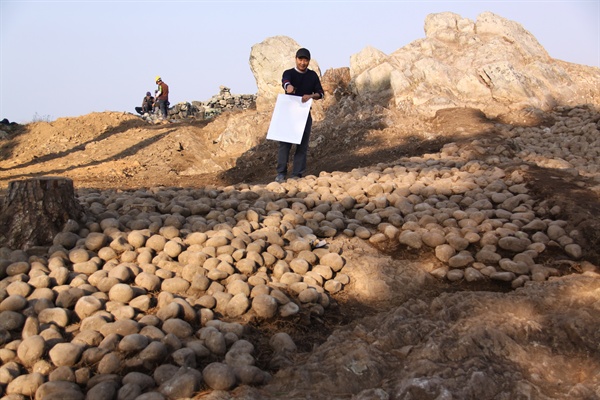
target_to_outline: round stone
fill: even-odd
[[[265,318],[272,318],[276,314],[278,306],[277,301],[273,297],[268,294],[260,294],[253,298],[252,303],[252,309],[258,317]]]
[[[202,375],[205,382],[208,386],[215,390],[228,390],[234,387],[236,383],[236,377],[232,368],[226,364],[218,362],[213,362],[204,368]]]

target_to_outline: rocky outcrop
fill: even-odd
[[[331,70],[329,77],[322,77],[324,88],[333,98],[327,96],[324,102],[315,103],[313,117],[319,118],[324,109],[350,93],[385,107],[391,105],[406,113],[433,117],[438,110],[459,107],[479,109],[491,118],[524,109],[536,109],[548,111],[557,106],[600,105],[600,94],[594,89],[600,87],[600,68],[574,64],[552,58],[534,36],[518,23],[488,12],[480,14],[475,22],[452,12],[429,14],[424,23],[425,38],[416,40],[388,55],[370,45],[350,57],[350,66]],[[180,119],[190,118],[205,119],[227,110],[256,108],[259,112],[272,110],[278,94],[282,94],[281,75],[284,70],[293,67],[295,52],[301,45],[288,36],[274,36],[252,46],[249,63],[257,85],[257,95],[232,95],[229,88],[221,86],[219,94],[204,102],[195,101],[177,104],[169,110],[170,117]],[[321,72],[318,62],[314,58],[309,66],[321,76]]]
[[[385,91],[390,87],[390,74],[392,69],[387,60],[387,55],[379,50],[369,46],[358,53],[351,56],[350,63],[350,72],[353,90],[357,94],[366,95],[370,92],[378,92],[378,88]]]
[[[350,85],[351,81],[350,76],[350,69],[347,67],[342,67],[340,68],[334,68],[326,70],[321,80],[322,86],[325,92],[325,96],[322,102],[317,102],[317,111],[328,108],[339,101],[343,98],[352,94]]]
[[[352,94],[385,107],[391,105],[406,113],[433,117],[438,110],[459,107],[479,109],[492,118],[523,109],[537,109],[548,111],[558,105],[573,106],[584,104],[600,105],[600,95],[595,88],[600,87],[600,68],[574,64],[552,58],[534,36],[518,23],[488,12],[480,14],[475,22],[451,12],[428,14],[424,23],[425,38],[419,39],[388,55],[370,45],[350,57],[350,66],[330,70],[329,76],[322,76],[318,62],[314,58],[309,66],[320,76],[327,95],[325,102],[316,102],[313,109],[318,120],[324,109],[346,96]],[[220,93],[208,100],[178,103],[169,110],[169,117],[179,119],[205,119],[229,110],[256,108],[259,112],[272,110],[278,95],[282,93],[280,76],[284,70],[293,67],[295,52],[301,45],[288,36],[274,36],[252,46],[249,62],[257,87],[257,94],[232,95],[228,87],[220,86]]]
[[[475,21],[450,12],[429,14],[424,22],[425,38],[419,39],[388,55],[370,46],[350,57],[350,82],[348,86],[355,95],[385,107],[391,105],[406,113],[433,117],[438,110],[459,107],[479,109],[492,118],[522,109],[536,109],[548,111],[557,106],[575,106],[583,104],[600,105],[600,94],[594,89],[600,87],[600,68],[573,64],[552,58],[534,36],[518,23],[488,12],[480,14]],[[272,108],[279,93],[281,73],[284,69],[293,66],[294,52],[299,46],[293,39],[283,36],[275,36],[253,46],[250,57],[250,65],[258,86],[257,107],[258,111],[267,111]],[[321,75],[318,64],[313,60],[310,66]]]
[[[249,63],[257,84],[257,95],[256,106],[258,111],[263,111],[272,110],[276,101],[277,95],[283,93],[281,85],[281,78],[284,70],[294,67],[295,52],[301,47],[295,40],[285,36],[274,36],[266,39],[262,42],[252,46]],[[321,72],[317,61],[312,59],[310,65],[310,69],[314,70],[321,77]]]
[[[425,21],[426,38],[417,40],[385,57],[383,53],[370,47],[352,56],[350,69],[353,89],[357,95],[375,97],[381,102],[389,102],[404,111],[433,116],[437,110],[454,107],[468,107],[480,109],[490,117],[525,108],[548,110],[558,105],[600,104],[600,95],[591,88],[600,87],[600,72],[598,68],[571,64],[552,59],[532,34],[517,23],[488,12],[480,14],[475,22],[450,12],[428,15]]]

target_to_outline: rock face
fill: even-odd
[[[552,59],[531,33],[527,31],[519,24],[488,12],[480,14],[475,22],[450,12],[428,15],[425,21],[426,38],[417,40],[385,57],[383,53],[369,47],[352,57],[350,69],[355,94],[370,96],[378,95],[382,101],[389,101],[401,109],[433,116],[437,110],[452,107],[467,107],[478,108],[490,117],[516,110],[530,107],[547,110],[557,105],[571,105],[600,102],[599,92],[590,89],[600,87],[600,72],[598,68],[572,65]]]
[[[283,93],[281,85],[281,77],[284,70],[294,67],[295,52],[301,47],[295,40],[285,36],[274,36],[266,39],[262,42],[252,46],[250,57],[250,66],[255,78],[258,90],[257,94],[256,105],[258,111],[263,111],[272,110],[276,99],[277,95]],[[321,72],[317,61],[313,58],[311,61],[309,68],[315,71],[321,77]]]
[[[377,101],[382,106],[393,105],[403,111],[432,117],[440,108],[467,107],[479,109],[491,118],[525,108],[533,108],[547,111],[558,105],[600,104],[600,95],[594,88],[600,87],[600,72],[598,68],[572,64],[551,58],[535,37],[518,23],[488,12],[480,14],[475,22],[450,12],[427,15],[424,26],[426,37],[415,41],[388,55],[370,45],[350,58],[350,86],[354,94]],[[277,95],[282,92],[280,84],[282,70],[293,66],[294,52],[300,46],[292,38],[277,35],[253,46],[250,57],[250,66],[258,86],[257,111],[267,111],[273,108]],[[312,59],[310,67],[321,75],[318,64]]]

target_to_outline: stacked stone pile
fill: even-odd
[[[599,124],[600,114],[591,107],[579,107],[577,108],[557,108],[555,115],[556,123],[550,127],[525,128],[519,127],[513,127],[507,132],[507,136],[512,138],[522,150],[516,155],[525,161],[533,163],[542,167],[568,170],[574,175],[594,179],[600,186],[600,128]]]
[[[333,172],[280,183],[192,189],[162,188],[132,191],[80,191],[80,200],[90,215],[86,226],[71,221],[55,238],[53,247],[27,252],[0,248],[0,387],[7,396],[80,399],[89,398],[151,399],[186,398],[205,388],[229,390],[240,384],[259,385],[269,381],[270,373],[256,366],[255,345],[245,335],[244,324],[250,320],[265,321],[302,314],[320,316],[326,313],[336,294],[353,281],[353,265],[335,239],[341,235],[366,240],[377,246],[389,245],[429,252],[440,262],[430,272],[441,279],[473,281],[491,280],[507,282],[515,288],[559,274],[559,270],[539,261],[550,247],[592,270],[596,267],[583,261],[578,231],[569,229],[569,222],[558,218],[559,208],[531,196],[524,177],[528,167],[520,156],[557,157],[551,145],[547,153],[536,145],[549,134],[544,129],[499,127],[500,136],[478,139],[467,144],[449,143],[438,153],[400,159],[396,162],[342,172]],[[586,108],[559,111],[551,131],[562,138],[583,137],[599,127],[598,114]],[[280,332],[271,337],[272,354],[268,370],[288,366],[297,347],[289,335]],[[559,155],[566,160],[584,159],[598,154],[584,146],[571,146]],[[575,171],[585,163],[572,163]]]
[[[19,126],[16,122],[11,122],[7,119],[5,118],[0,121],[0,140],[7,139],[9,136],[11,132],[15,127]]]
[[[200,104],[208,110],[216,110],[213,112],[219,113],[224,111],[237,110],[244,110],[254,108],[256,100],[256,95],[252,94],[232,94],[230,88],[221,85],[219,94]]]
[[[229,389],[240,383],[261,384],[269,380],[270,374],[255,366],[254,345],[243,338],[244,329],[241,323],[220,321],[224,319],[260,319],[287,318],[302,312],[321,316],[330,303],[330,294],[340,291],[350,278],[343,273],[344,258],[322,246],[308,227],[296,226],[296,220],[279,212],[288,203],[263,189],[259,191],[235,191],[205,190],[193,191],[163,190],[125,194],[90,193],[81,197],[96,221],[83,228],[74,222],[55,238],[55,244],[41,257],[3,248],[0,255],[2,270],[2,301],[0,305],[0,329],[2,341],[0,376],[8,394],[43,397],[55,393],[75,399],[109,393],[127,398],[185,398],[207,386],[214,389]],[[270,367],[286,365],[297,347],[287,334],[278,333],[271,340],[273,355]],[[284,213],[290,215],[307,209],[299,202]],[[11,340],[14,332],[19,339]],[[146,397],[141,393],[151,391]]]
[[[256,95],[250,94],[232,94],[230,88],[221,85],[219,95],[212,96],[209,100],[205,101],[180,102],[169,108],[168,113],[168,118],[177,120],[194,119],[200,120],[208,119],[226,111],[243,110],[255,108],[256,100]],[[159,115],[146,113],[141,117],[150,122],[158,121]]]

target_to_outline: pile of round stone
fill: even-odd
[[[531,196],[524,178],[528,168],[521,157],[536,157],[537,164],[544,164],[538,148],[532,147],[546,140],[549,131],[537,128],[518,128],[519,138],[514,129],[500,128],[505,136],[481,138],[466,144],[449,143],[438,153],[400,159],[396,162],[344,172],[332,172],[279,183],[194,189],[158,188],[128,192],[80,190],[80,200],[89,214],[85,227],[71,221],[56,238],[52,247],[36,255],[16,250],[0,249],[0,389],[10,396],[45,398],[101,398],[138,399],[187,398],[203,388],[230,389],[241,383],[255,385],[268,382],[271,375],[255,366],[254,344],[244,338],[244,322],[289,317],[301,313],[324,315],[334,295],[351,281],[351,261],[333,249],[335,236],[357,237],[377,245],[389,243],[411,249],[430,249],[442,266],[430,272],[439,278],[469,282],[488,279],[508,282],[516,289],[530,280],[542,281],[559,271],[536,261],[550,246],[574,261],[582,257],[578,231],[568,231],[568,222],[555,218],[561,209]],[[271,338],[273,355],[270,366],[275,369],[289,363],[296,344],[282,331]],[[575,126],[593,134],[595,129],[579,110],[549,129],[564,139],[564,127]],[[593,174],[595,170],[578,171],[580,154],[574,153],[565,158],[575,173]],[[571,145],[569,150],[597,156],[598,146]]]
[[[600,112],[596,111],[591,107],[581,107],[571,108],[561,107],[556,109],[553,116],[556,122],[551,127],[511,127],[506,129],[505,135],[513,140],[521,150],[515,155],[524,161],[534,163],[542,167],[563,169],[569,171],[576,176],[580,175],[594,180],[600,185],[600,138]]]
[[[342,272],[345,260],[318,240],[309,228],[299,225],[292,209],[306,212],[307,207],[299,202],[286,211],[287,200],[269,201],[252,191],[238,192],[211,190],[192,191],[167,189],[119,193],[89,193],[80,196],[91,213],[85,228],[72,220],[55,238],[53,246],[44,254],[32,255],[20,250],[0,249],[0,360],[0,382],[7,395],[43,398],[113,398],[130,399],[185,398],[204,388],[230,389],[240,384],[260,385],[270,380],[270,373],[255,366],[255,345],[245,338],[244,323],[290,317],[300,313],[323,315],[330,302],[330,294],[340,291],[350,278]],[[297,346],[288,334],[279,331],[270,340],[272,354],[268,370],[288,364]]]

